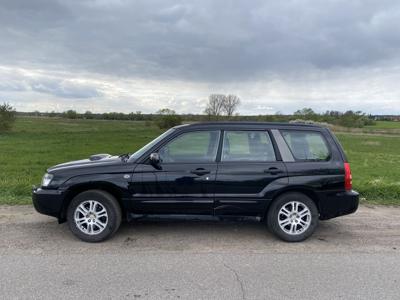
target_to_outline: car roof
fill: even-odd
[[[224,121],[218,122],[212,121],[214,122],[204,122],[185,124],[174,127],[178,129],[189,128],[267,128],[271,129],[272,128],[290,128],[294,129],[297,128],[308,129],[306,128],[313,129],[318,129],[323,128],[319,125],[313,124],[298,123],[278,122],[265,122],[233,121]]]

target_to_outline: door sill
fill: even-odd
[[[258,216],[249,216],[227,215],[222,215],[218,216],[208,215],[186,214],[141,214],[127,213],[127,220],[128,222],[136,220],[149,220],[172,221],[186,220],[197,221],[219,221],[232,220],[239,221],[237,220],[244,221],[255,221],[259,222],[262,218]]]

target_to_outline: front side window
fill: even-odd
[[[325,139],[320,132],[313,131],[291,130],[281,130],[282,135],[289,147],[293,155],[296,160],[311,161],[325,161],[330,159],[330,152]]]
[[[269,134],[265,131],[226,131],[224,135],[222,154],[221,161],[260,161],[264,162],[276,160],[274,149]]]
[[[159,142],[165,138],[169,135],[173,133],[175,129],[173,128],[170,129],[159,136],[155,139],[150,142],[132,154],[129,159],[132,161],[136,160],[137,159],[154,146]]]
[[[195,131],[181,134],[159,150],[160,159],[164,163],[185,163],[208,162],[214,162],[216,158],[220,132],[218,131]]]

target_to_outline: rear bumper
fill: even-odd
[[[32,198],[33,204],[35,208],[39,213],[59,218],[62,208],[64,197],[63,192],[58,190],[48,190],[34,187],[32,190]]]
[[[320,219],[323,220],[334,218],[336,217],[353,213],[357,210],[359,203],[359,195],[356,191],[352,191],[340,192],[329,194],[324,195],[324,197],[320,197],[319,207],[320,209]]]

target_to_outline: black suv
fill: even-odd
[[[130,219],[147,215],[205,215],[218,217],[239,216],[251,216],[266,221],[270,230],[281,239],[292,242],[302,241],[314,232],[319,219],[324,220],[355,212],[358,206],[358,193],[352,190],[351,171],[345,155],[338,141],[329,129],[313,125],[277,123],[233,122],[202,123],[178,126],[170,129],[133,154],[114,156],[103,154],[94,155],[87,159],[65,163],[49,168],[43,178],[41,187],[33,189],[33,203],[38,212],[57,217],[60,223],[66,221],[74,234],[84,241],[95,242],[107,239],[117,231],[123,218]]]

